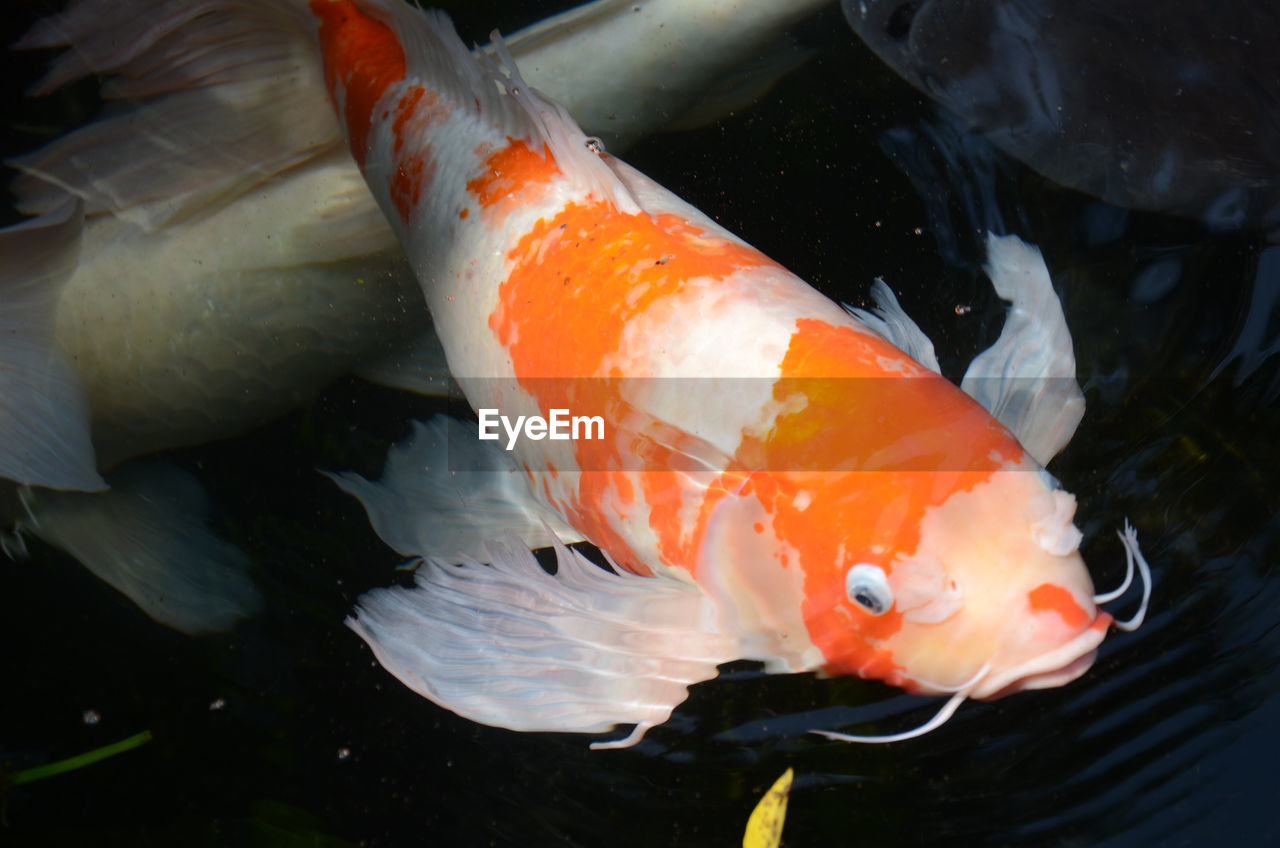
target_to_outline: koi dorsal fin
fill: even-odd
[[[877,278],[872,285],[871,293],[876,305],[870,311],[843,304],[847,312],[919,363],[935,373],[942,373],[932,342],[901,306],[889,285],[882,278]]]

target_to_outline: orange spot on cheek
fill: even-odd
[[[892,651],[879,649],[865,645],[860,652],[845,654],[828,663],[823,670],[831,676],[854,675],[867,679],[876,679],[883,680],[891,685],[903,686],[907,679],[902,675],[900,667],[894,661]],[[809,626],[812,634],[814,630],[813,623],[806,622]]]
[[[463,208],[459,213],[459,219],[466,219],[469,215],[469,208]]]
[[[1035,588],[1028,595],[1032,610],[1036,612],[1056,612],[1067,626],[1075,630],[1083,627],[1090,622],[1090,616],[1066,589],[1056,584],[1046,583]]]
[[[764,526],[762,522],[757,522],[753,524],[753,529],[756,534],[763,534],[764,530]]]

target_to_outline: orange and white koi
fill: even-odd
[[[1008,412],[1036,456],[974,400],[902,350],[932,350],[883,288],[880,315],[850,313],[585,137],[561,107],[526,86],[508,57],[505,72],[472,59],[439,14],[422,17],[383,3],[312,0],[330,91],[367,180],[412,259],[455,375],[472,406],[534,417],[559,409],[603,415],[611,434],[601,440],[522,440],[513,452],[537,502],[605,553],[617,574],[592,568],[549,531],[559,568],[551,578],[526,551],[537,529],[485,544],[461,531],[437,540],[459,546],[459,556],[389,516],[411,488],[406,468],[448,468],[441,443],[468,444],[466,435],[440,424],[392,457],[381,488],[345,477],[385,537],[428,557],[415,590],[381,589],[364,597],[351,624],[392,674],[429,699],[476,720],[511,728],[600,731],[622,721],[637,725],[625,745],[668,716],[691,682],[714,676],[715,663],[746,656],[777,670],[856,674],[921,692],[953,694],[934,726],[963,700],[1064,683],[1086,671],[1113,618],[1099,610],[1072,521],[1075,503],[1040,467],[1070,436],[1083,410],[1065,325],[1037,252],[1014,239],[990,241],[993,282],[1016,306],[1004,339],[969,374],[973,394]],[[1037,376],[1031,387],[982,379],[1001,372]],[[1147,567],[1128,528],[1124,546],[1150,586]]]
[[[309,0],[331,100],[366,180],[412,261],[451,367],[471,406],[529,418],[561,409],[604,417],[603,439],[521,439],[506,470],[502,449],[442,422],[393,455],[381,485],[340,478],[363,501],[380,533],[404,552],[427,557],[416,588],[371,591],[350,623],[391,673],[431,700],[478,721],[511,728],[599,732],[622,722],[636,725],[625,745],[668,717],[693,681],[714,677],[716,664],[745,656],[773,670],[857,674],[920,692],[952,695],[937,719],[899,739],[936,726],[963,700],[1065,683],[1085,672],[1113,620],[1098,605],[1072,520],[1076,503],[1041,468],[1071,433],[1082,409],[1065,325],[1037,252],[1014,239],[989,241],[992,280],[1015,307],[1004,337],[968,376],[969,394],[938,376],[926,340],[881,287],[879,314],[851,314],[651,180],[600,150],[558,104],[528,87],[499,45],[503,68],[468,53],[443,16],[376,0]],[[455,528],[435,539],[408,501],[412,497],[447,506]],[[584,537],[605,552],[616,574],[595,568],[562,542]],[[527,549],[540,543],[555,546],[558,570],[548,576]],[[477,492],[436,490],[453,472],[469,470]],[[1130,565],[1150,580],[1131,529],[1125,532]],[[500,505],[507,534],[476,515]],[[1034,377],[1029,385],[983,377],[1005,373]],[[1013,432],[987,411],[1001,410]]]

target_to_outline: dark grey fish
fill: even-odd
[[[846,18],[865,42],[903,77],[984,133],[994,144],[1056,182],[1122,207],[1167,212],[1200,218],[1215,229],[1280,225],[1280,4],[1255,0],[1226,0],[1222,2],[1119,0],[842,0]]]

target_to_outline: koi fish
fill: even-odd
[[[1274,35],[1280,20],[1273,5],[1240,0],[1216,7],[1211,15],[1197,2],[1080,3],[1075,0],[995,0],[991,2],[841,0],[848,23],[871,50],[898,74],[997,146],[1055,182],[1121,207],[1174,213],[1200,219],[1213,230],[1232,230],[1251,225],[1273,230],[1280,222],[1280,160],[1274,105],[1280,96],[1280,65]]]
[[[309,4],[331,97],[356,160],[415,268],[453,373],[472,407],[527,421],[568,410],[604,420],[604,437],[555,440],[528,428],[509,453],[448,421],[430,424],[390,457],[380,485],[343,475],[338,482],[361,499],[380,534],[402,552],[424,557],[414,589],[380,589],[363,596],[349,622],[385,668],[416,692],[470,719],[511,729],[595,732],[632,723],[630,736],[601,746],[632,745],[728,659],[753,658],[770,670],[854,674],[920,692],[952,696],[926,726],[878,741],[906,738],[938,726],[962,701],[1066,683],[1085,673],[1112,621],[1078,552],[1081,535],[1072,522],[1076,503],[1042,467],[1071,437],[1083,411],[1069,335],[1040,254],[1015,238],[989,239],[989,275],[1014,308],[1000,341],[972,365],[960,389],[939,376],[931,345],[881,285],[877,313],[847,311],[671,193],[601,149],[557,103],[529,87],[497,39],[501,66],[476,59],[456,38],[446,17],[373,0],[313,0]],[[1143,609],[1122,628],[1139,626],[1150,590],[1149,569],[1128,526],[1120,539],[1144,580]],[[608,559],[610,574],[564,544],[589,539]],[[528,549],[549,543],[555,550],[556,574],[545,573]],[[506,533],[479,517],[496,506]]]
[[[12,162],[22,173],[13,186],[20,210],[38,216],[0,233],[0,476],[45,490],[23,492],[14,535],[0,536],[4,552],[22,554],[27,532],[68,551],[162,622],[190,633],[221,629],[262,603],[245,572],[244,557],[201,529],[202,544],[191,545],[207,509],[197,481],[177,469],[147,463],[110,474],[121,462],[142,454],[235,435],[309,401],[326,384],[351,369],[391,386],[440,392],[449,378],[411,269],[352,160],[324,91],[324,76],[310,44],[264,44],[253,36],[279,18],[278,8],[212,19],[198,3],[152,3],[142,15],[134,5],[83,0],[34,26],[20,47],[69,46],[36,89],[44,94],[90,73],[111,74],[102,95],[131,104]],[[624,4],[603,0],[548,18],[513,36],[511,46],[544,85],[574,104],[586,122],[619,143],[653,132],[676,115],[739,107],[804,57],[780,32],[823,2],[742,4],[728,26],[718,24],[716,3],[658,0]],[[217,23],[219,47],[182,68],[166,66],[166,51],[189,49]],[[770,59],[742,74],[740,56],[762,53]],[[600,46],[609,45],[610,74],[600,72]],[[697,62],[681,45],[689,37],[700,41]],[[47,489],[100,493],[96,499]]]

